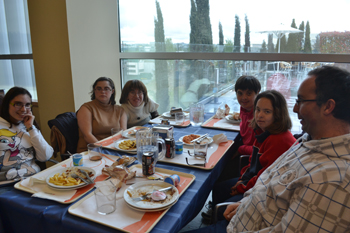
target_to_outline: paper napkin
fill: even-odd
[[[214,143],[219,144],[223,142],[227,142],[228,140],[226,135],[224,134],[217,134],[219,135],[214,135],[213,138]]]

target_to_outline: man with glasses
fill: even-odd
[[[302,128],[306,132],[298,141],[299,143],[293,146],[276,160],[259,178],[254,187],[248,191],[240,202],[229,205],[223,215],[229,222],[227,227],[227,221],[223,220],[207,228],[200,228],[201,232],[220,232],[226,228],[227,232],[254,232],[346,232],[350,232],[350,104],[350,73],[338,68],[325,66],[308,72],[308,76],[301,84],[298,91],[298,98],[293,110],[298,114]]]

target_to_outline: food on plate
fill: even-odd
[[[56,185],[61,186],[69,186],[78,185],[83,181],[79,178],[75,178],[71,177],[71,174],[74,173],[82,177],[83,178],[87,178],[84,174],[79,171],[79,168],[70,168],[72,169],[67,169],[67,170],[61,173],[57,173],[52,177],[49,178],[49,182]],[[93,175],[92,171],[84,170],[89,176],[90,177],[94,176]]]
[[[119,143],[119,148],[123,150],[132,150],[136,148],[136,141],[134,140],[125,140]]]
[[[115,162],[119,163],[116,165],[127,165],[125,166],[132,164],[135,160],[136,162],[136,157],[133,157],[124,155],[117,161]]]
[[[187,135],[183,137],[182,141],[185,143],[190,144],[192,140],[196,139],[200,137],[200,135],[190,134],[191,135]]]
[[[163,192],[158,191],[154,191],[151,195],[151,199],[154,201],[161,201],[166,199],[167,195]]]
[[[183,109],[181,107],[179,108],[172,107],[171,111],[170,109],[170,114],[171,116],[175,116],[175,113],[182,112],[183,112]]]
[[[119,161],[115,161],[111,166],[105,165],[105,166],[102,170],[102,174],[104,174],[111,177],[110,181],[117,187],[117,191],[121,188],[122,184],[126,182],[128,180],[136,176],[136,171],[130,171],[126,166],[122,165],[119,164]]]
[[[230,108],[226,103],[225,105],[225,115],[228,115],[230,110]]]
[[[128,190],[127,189],[127,193],[131,198],[132,196],[132,195],[130,191]]]
[[[240,113],[236,112],[238,113],[235,113],[232,115],[233,119],[238,121],[241,120],[240,115]]]

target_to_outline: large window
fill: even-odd
[[[286,97],[293,122],[293,132],[299,132],[300,126],[296,115],[292,112],[299,84],[311,69],[324,65],[340,66],[350,71],[350,26],[347,22],[347,11],[350,6],[350,2],[346,0],[336,0],[329,4],[321,4],[317,1],[308,1],[298,0],[285,4],[275,1],[186,0],[157,0],[118,0],[120,35],[120,56],[122,84],[131,79],[139,79],[145,83],[150,93],[151,98],[160,104],[160,112],[169,110],[171,106],[180,106],[186,108],[193,102],[201,101],[207,104],[209,111],[215,111],[219,104],[214,101],[219,97],[231,92],[238,77],[242,75],[255,75],[260,81],[264,89],[277,89]],[[229,106],[234,110],[238,106]],[[231,105],[238,104],[233,101]]]
[[[9,89],[14,86],[20,86],[29,90],[32,94],[33,100],[37,99],[32,56],[32,52],[28,17],[27,0],[0,0],[0,78],[0,88],[6,92]]]

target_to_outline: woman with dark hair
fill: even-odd
[[[118,128],[122,130],[126,130],[127,120],[126,115],[122,107],[116,104],[115,97],[115,89],[114,82],[110,78],[104,77],[100,77],[93,83],[91,94],[91,101],[83,104],[77,112],[77,118],[79,129],[79,138],[77,148],[77,152],[82,152],[87,150],[87,144],[96,142],[110,136],[112,128]]]
[[[127,116],[127,127],[129,128],[135,126],[141,126],[149,122],[149,120],[159,116],[157,109],[159,105],[149,98],[147,93],[147,89],[145,85],[141,81],[137,80],[129,80],[124,86],[122,90],[121,98],[120,98],[119,102],[125,111]]]
[[[284,97],[280,92],[273,90],[268,90],[257,95],[254,101],[254,116],[250,125],[254,129],[256,134],[253,146],[253,151],[249,159],[249,164],[242,168],[240,172],[241,176],[236,178],[230,179],[219,183],[214,186],[212,194],[213,201],[212,206],[224,202],[236,202],[242,199],[245,192],[254,186],[259,176],[281,155],[291,147],[296,140],[289,130],[291,129],[292,125],[289,115],[286,101]],[[201,216],[208,218],[208,213]]]
[[[43,162],[49,160],[53,153],[53,149],[45,140],[40,132],[35,125],[34,116],[31,109],[32,103],[31,94],[26,89],[19,87],[13,87],[7,92],[2,101],[0,117],[0,181],[12,180],[30,176],[40,171],[39,167],[35,162],[35,158]]]

